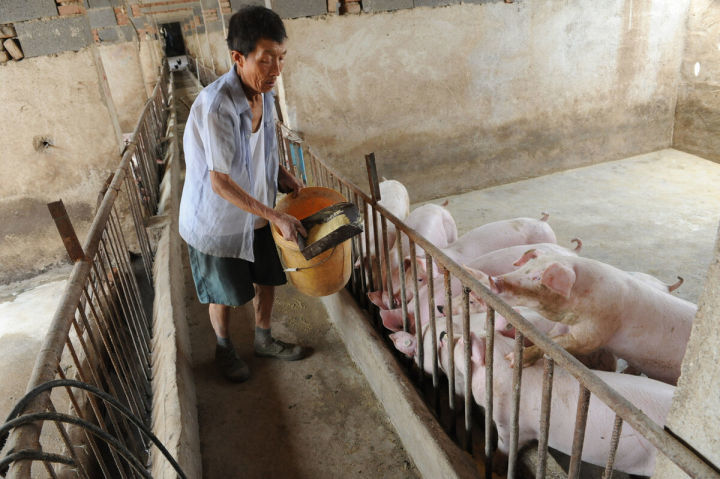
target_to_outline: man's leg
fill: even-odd
[[[215,333],[218,338],[229,338],[229,333],[228,329],[229,321],[229,315],[230,307],[226,305],[209,303],[209,315],[211,324]]]
[[[271,316],[275,294],[275,286],[261,285],[255,283],[255,296],[253,299],[253,303],[255,314],[255,326],[263,329],[270,329],[271,325]]]
[[[256,354],[260,356],[274,357],[279,359],[288,360],[297,360],[302,358],[307,354],[307,350],[298,345],[284,342],[273,338],[271,334],[271,317],[275,294],[275,286],[255,284],[255,296],[253,300],[256,327],[254,345]]]
[[[229,321],[230,307],[226,305],[209,303],[209,315],[211,324],[217,338],[216,352],[215,359],[218,366],[222,374],[229,380],[235,382],[241,382],[247,380],[250,374],[249,367],[238,356],[230,340],[229,333]]]

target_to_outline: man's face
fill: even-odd
[[[262,93],[269,92],[275,85],[277,78],[281,73],[283,68],[285,55],[287,51],[284,43],[280,43],[264,38],[258,40],[254,50],[245,57],[237,51],[231,51],[233,60],[237,66],[237,70],[245,86],[257,92]]]

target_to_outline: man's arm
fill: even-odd
[[[210,176],[211,184],[214,192],[232,204],[252,214],[266,219],[276,225],[280,231],[284,239],[288,240],[297,241],[297,232],[304,236],[308,235],[300,221],[290,215],[276,211],[258,201],[244,190],[226,174],[210,170]]]

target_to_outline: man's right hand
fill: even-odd
[[[279,229],[284,239],[290,241],[297,242],[297,233],[300,233],[303,237],[307,237],[307,233],[301,222],[296,218],[290,215],[280,212],[278,217],[274,222],[275,226]]]

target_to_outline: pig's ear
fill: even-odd
[[[478,337],[472,332],[470,332],[471,350],[471,360],[479,365],[484,366],[486,362],[485,360],[486,348],[486,340],[484,336]]]
[[[379,290],[377,291],[373,291],[366,293],[371,302],[380,308],[386,310],[390,308],[387,302],[383,296],[383,292]]]
[[[542,276],[541,283],[552,291],[562,296],[566,299],[570,298],[570,293],[577,277],[573,269],[559,263],[551,263],[545,270]]]

